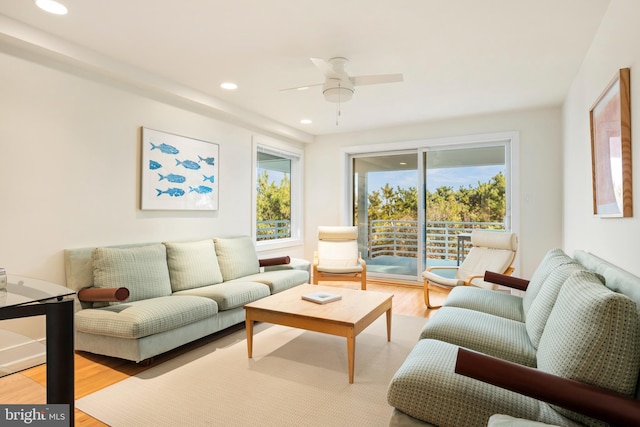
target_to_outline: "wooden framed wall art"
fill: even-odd
[[[142,127],[141,206],[142,210],[218,210],[219,180],[219,148],[217,144],[149,129]]]
[[[632,192],[631,123],[630,100],[630,68],[622,68],[590,109],[592,169],[593,199],[593,210],[595,215],[602,217],[633,217]]]

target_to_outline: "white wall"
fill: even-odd
[[[252,153],[252,131],[151,99],[121,85],[111,84],[103,79],[92,80],[0,52],[0,266],[5,267],[9,274],[29,276],[64,284],[63,249],[68,248],[141,242],[201,239],[222,235],[251,235]],[[219,210],[215,212],[180,211],[140,211],[139,206],[140,164],[140,130],[142,126],[220,144],[220,187]],[[289,256],[303,256],[302,247],[283,250]],[[300,149],[302,144],[287,143]]]
[[[306,232],[305,252],[307,259],[312,256],[316,244],[315,237],[318,225],[336,225],[341,223],[342,215],[340,197],[344,183],[341,167],[344,163],[341,147],[460,136],[519,131],[520,149],[520,212],[518,220],[520,225],[520,237],[519,253],[521,270],[513,274],[523,277],[530,277],[540,260],[549,249],[562,246],[562,205],[561,114],[560,107],[543,109],[495,114],[392,128],[345,134],[330,135],[317,137],[316,142],[307,146],[305,153],[307,164],[305,176],[306,212],[305,228]]]
[[[640,275],[640,265],[636,251],[640,234],[640,174],[638,170],[640,163],[640,151],[637,144],[640,139],[638,128],[640,124],[640,48],[640,26],[637,21],[640,16],[640,3],[636,0],[612,0],[580,70],[571,87],[563,107],[564,137],[564,184],[565,188],[563,233],[565,249],[570,253],[577,248],[587,250],[618,265],[636,275]],[[620,68],[631,67],[632,163],[636,168],[633,172],[634,206],[634,218],[605,219],[593,216],[592,203],[590,135],[589,110]]]

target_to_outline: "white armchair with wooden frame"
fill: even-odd
[[[508,232],[484,230],[474,230],[471,234],[471,249],[460,266],[430,266],[423,272],[424,288],[424,300],[428,308],[438,308],[442,306],[432,306],[429,296],[429,286],[434,285],[439,287],[452,288],[456,286],[476,286],[495,290],[496,285],[483,280],[485,271],[489,271],[509,275],[514,271],[513,263],[516,255],[518,243],[517,234]],[[455,270],[454,278],[442,276],[436,272],[443,270]]]
[[[366,263],[362,258],[358,248],[358,230],[356,226],[318,226],[318,244],[317,249],[314,254],[313,267],[313,284],[318,284],[319,281],[352,281],[359,282],[362,290],[366,290]]]

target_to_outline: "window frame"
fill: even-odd
[[[254,137],[252,143],[252,230],[251,234],[258,250],[267,250],[302,245],[303,218],[303,180],[302,167],[304,160],[303,151],[280,141],[264,138]],[[291,222],[291,237],[271,240],[257,241],[257,210],[258,152],[262,152],[286,158],[291,161],[291,172],[289,177],[291,186],[290,192]]]

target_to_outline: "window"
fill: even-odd
[[[282,148],[271,144],[267,145],[259,142],[255,144],[255,176],[254,183],[255,187],[254,210],[255,224],[254,233],[257,244],[262,246],[285,243],[300,239],[301,233],[301,174],[300,165],[302,153],[290,148]]]

